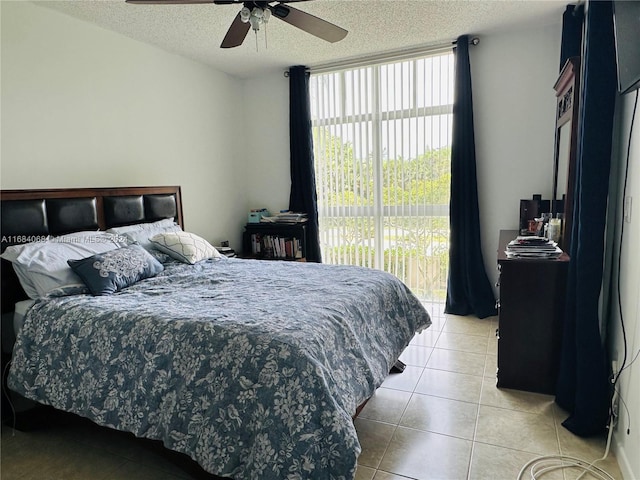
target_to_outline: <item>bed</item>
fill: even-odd
[[[219,476],[240,479],[354,478],[360,447],[353,422],[355,413],[380,385],[415,333],[431,325],[428,313],[403,283],[385,272],[355,267],[292,262],[228,259],[210,252],[192,262],[184,260],[185,250],[157,242],[189,235],[183,225],[180,187],[133,187],[116,189],[78,189],[1,192],[2,222],[2,313],[10,312],[27,296],[13,266],[6,260],[16,248],[24,253],[33,245],[16,245],[54,235],[58,244],[87,235],[110,236],[104,249],[88,258],[73,258],[68,267],[83,281],[68,287],[48,290],[26,309],[13,350],[8,386],[28,399],[88,418],[101,425],[162,442],[166,448],[189,455],[206,471]],[[115,287],[111,277],[85,276],[87,266],[112,263],[111,256],[139,267],[138,257],[145,259],[143,277]],[[137,228],[154,229],[173,227],[156,235],[152,246],[124,231]],[[151,274],[145,268],[159,265]]]

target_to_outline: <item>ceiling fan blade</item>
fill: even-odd
[[[238,13],[234,19],[222,42],[220,46],[222,48],[231,48],[236,47],[241,45],[246,37],[248,32],[250,28],[250,23],[243,23],[241,19],[240,13]]]
[[[317,37],[332,43],[342,40],[347,35],[348,31],[336,25],[312,15],[279,2],[276,6],[268,6],[273,15],[290,24]]]
[[[159,5],[165,4],[169,5],[170,4],[201,4],[214,3],[214,0],[124,0],[128,3],[141,5],[150,4],[148,5],[155,4],[161,4]]]

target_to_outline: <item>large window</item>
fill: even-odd
[[[446,291],[449,237],[450,146],[453,98],[453,54],[447,53],[358,68],[316,74],[312,73],[310,87],[321,248],[324,263],[369,266],[387,271],[402,279],[424,302],[444,303]]]

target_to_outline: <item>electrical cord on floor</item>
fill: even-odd
[[[529,480],[539,480],[545,474],[556,470],[568,468],[577,468],[582,469],[582,473],[575,480],[580,480],[587,472],[597,479],[604,480],[617,480],[612,475],[599,467],[595,466],[596,463],[603,461],[608,457],[610,449],[614,425],[615,418],[612,414],[610,420],[605,451],[602,457],[595,460],[590,463],[584,460],[575,457],[563,455],[556,455],[540,456],[533,459],[524,465],[521,469],[516,480],[525,480],[524,476],[528,469],[530,475]]]

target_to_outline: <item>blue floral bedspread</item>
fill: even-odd
[[[406,286],[388,273],[358,267],[289,262],[226,259],[190,265],[167,263],[164,273],[109,296],[74,295],[40,301],[30,310],[16,343],[9,380],[9,387],[33,400],[84,416],[101,425],[162,441],[167,448],[188,454],[210,473],[237,479],[353,479],[360,447],[352,418],[358,406],[373,394],[415,333],[431,324],[428,314]]]

